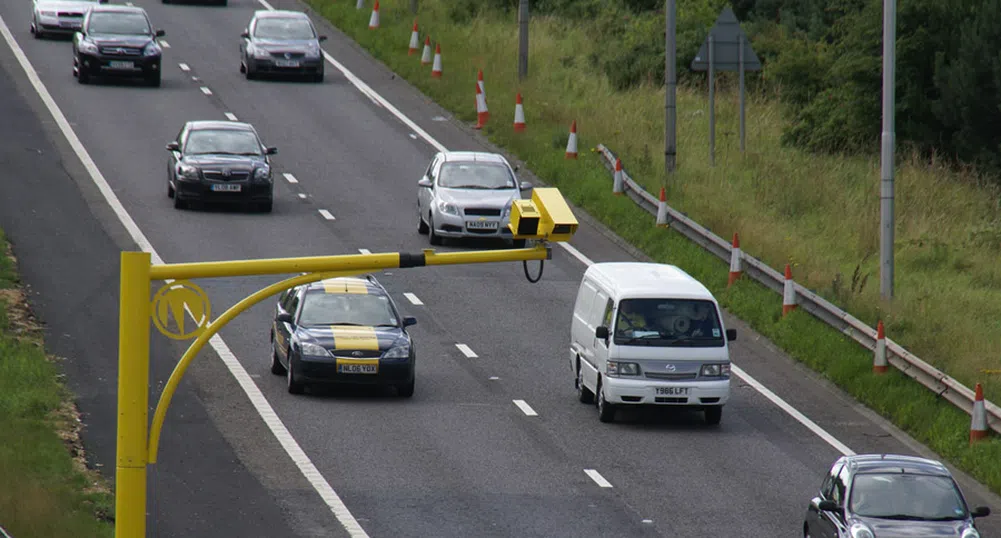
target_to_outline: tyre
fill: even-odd
[[[175,209],[183,209],[187,207],[188,203],[175,193],[174,198],[174,204],[173,204]]]
[[[711,407],[707,407],[704,409],[705,421],[707,425],[718,425],[721,421],[722,412],[723,406],[713,406]]]
[[[405,398],[409,398],[413,396],[415,388],[415,379],[410,382],[402,385],[398,385],[396,388],[399,396]]]
[[[578,401],[582,403],[589,404],[593,403],[594,394],[584,385],[582,368],[578,364],[577,371],[577,376],[575,380],[575,385]]]
[[[171,186],[169,182],[168,181],[167,197],[170,198],[174,198],[175,194],[174,188]]]
[[[271,364],[270,369],[271,373],[277,375],[281,375],[286,374],[286,369],[280,362],[277,356],[277,352],[272,344]]]
[[[77,77],[79,84],[88,84],[90,81],[90,75],[88,71],[81,65],[77,69],[78,74]]]
[[[429,229],[428,233],[429,237],[429,241],[431,245],[439,246],[443,244],[442,237],[435,233],[433,218],[429,217],[428,225]]]
[[[290,356],[289,361],[288,368],[286,369],[287,389],[290,394],[303,394],[305,388],[303,383],[299,381],[295,375],[293,364]]]
[[[35,39],[41,39],[44,37],[44,33],[35,24],[31,24],[31,31]]]
[[[599,383],[596,393],[597,399],[597,404],[599,415],[599,420],[604,423],[609,423],[614,422],[616,410],[614,405],[606,401],[603,393],[603,389]]]
[[[427,223],[422,219],[420,215],[418,215],[418,228],[417,226],[418,233],[424,235],[428,234],[429,229]]]

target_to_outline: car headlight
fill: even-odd
[[[323,357],[332,357],[328,350],[318,344],[310,342],[302,342],[300,347],[302,356]]]
[[[980,534],[975,528],[971,527],[967,527],[962,533],[961,538],[980,538]]]
[[[269,167],[260,167],[255,170],[254,177],[257,180],[267,180],[271,179],[271,172]]]
[[[613,376],[634,376],[639,375],[639,365],[636,363],[628,362],[608,361],[606,368],[606,375]]]
[[[444,213],[454,215],[458,215],[458,209],[455,205],[441,201],[438,205],[439,210]]]
[[[511,211],[511,206],[509,205],[503,210],[502,217],[503,218],[509,218]]]
[[[147,57],[156,56],[161,54],[162,50],[158,44],[154,41],[148,44],[144,49],[143,56]]]
[[[316,47],[312,47],[306,50],[306,56],[310,58],[317,58],[321,55],[321,51],[319,47],[318,46]]]
[[[700,376],[703,377],[729,377],[730,373],[730,364],[706,364],[701,367]]]
[[[252,51],[253,56],[258,59],[265,59],[270,58],[270,53],[266,50],[254,48]]]
[[[97,53],[98,49],[97,45],[91,42],[87,41],[80,41],[78,45],[78,50],[81,52],[95,54]]]
[[[383,354],[381,358],[388,359],[405,359],[410,357],[410,346],[408,341],[404,340],[399,342]]]
[[[863,523],[854,523],[850,528],[850,536],[853,538],[875,538],[873,532]]]
[[[198,170],[196,167],[183,163],[178,163],[177,169],[176,171],[178,176],[183,179],[198,179]]]

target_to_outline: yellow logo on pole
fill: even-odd
[[[159,289],[153,298],[151,312],[154,323],[158,330],[169,338],[180,340],[193,338],[198,336],[210,322],[210,304],[207,294],[199,287],[190,281],[180,280],[166,285]],[[190,312],[194,325],[190,330],[186,330],[192,321],[187,318],[186,312]]]

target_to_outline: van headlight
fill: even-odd
[[[700,377],[729,377],[730,373],[730,365],[727,363],[720,363],[718,364],[704,364],[701,368],[700,373]]]
[[[608,361],[606,368],[606,375],[611,376],[637,376],[640,372],[639,365],[636,363],[630,362]]]
[[[850,534],[851,538],[875,538],[873,533],[868,526],[863,523],[854,523],[850,528]]]

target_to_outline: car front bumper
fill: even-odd
[[[698,407],[723,405],[728,402],[730,391],[730,379],[681,383],[657,381],[643,378],[605,377],[601,380],[606,401],[612,404],[694,406]],[[687,388],[687,394],[660,394],[657,389],[678,389]]]
[[[124,76],[148,76],[159,73],[161,69],[161,56],[115,56],[79,52],[79,67],[95,75]]]
[[[36,31],[40,30],[46,34],[71,35],[80,30],[82,23],[82,17],[65,17],[67,18],[59,17],[35,16],[35,25]]]
[[[236,192],[230,191],[219,191],[213,190],[213,185],[219,185],[224,183],[205,180],[183,180],[177,179],[175,183],[175,195],[183,200],[198,200],[207,202],[232,203],[265,202],[273,199],[273,183],[242,181],[228,183],[240,186],[240,191]]]
[[[278,75],[282,74],[295,75],[312,75],[323,73],[324,69],[324,60],[322,56],[314,58],[302,58],[296,59],[298,65],[290,66],[278,65],[275,58],[260,59],[252,57],[249,61],[251,70],[255,73],[262,74],[273,74]]]
[[[327,358],[298,357],[294,369],[296,375],[300,381],[313,384],[377,385],[396,385],[408,383],[415,379],[415,363],[411,360],[401,362],[380,360],[377,374],[363,374],[357,373],[347,374],[338,372],[335,359]]]
[[[443,237],[456,238],[482,237],[491,238],[509,238],[513,236],[507,226],[510,218],[490,216],[466,216],[456,215],[435,211],[433,218],[435,230],[435,234]]]

